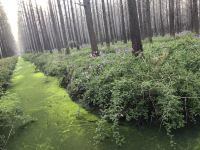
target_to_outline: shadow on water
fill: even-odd
[[[157,128],[147,128],[139,129],[133,126],[127,125],[120,126],[121,133],[126,137],[126,143],[121,147],[116,146],[115,142],[108,139],[104,142],[95,146],[93,138],[95,136],[96,122],[99,119],[94,115],[88,112],[75,103],[71,101],[65,90],[59,87],[58,80],[54,78],[45,76],[39,72],[35,73],[35,66],[27,62],[20,58],[13,76],[12,82],[14,83],[8,93],[16,93],[20,100],[19,104],[23,111],[37,120],[37,121],[22,129],[19,129],[9,142],[8,145],[8,150],[148,150],[169,150],[173,149],[169,145],[169,139],[164,132],[159,132]],[[200,129],[198,126],[191,129],[178,130],[175,137],[177,143],[176,148],[182,150],[193,150],[200,149]]]

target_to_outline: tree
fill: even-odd
[[[48,0],[48,3],[50,15],[51,23],[52,21],[53,31],[54,37],[52,38],[56,41],[54,43],[56,48],[57,48],[60,53],[61,51],[61,47],[62,49],[61,42],[58,29],[56,21],[55,14],[54,14],[51,0]]]
[[[151,43],[153,34],[157,35],[159,34],[163,36],[167,33],[171,33],[171,36],[175,36],[175,34],[185,30],[190,30],[198,34],[199,32],[199,18],[198,6],[200,6],[199,0],[135,0],[137,5],[133,7],[134,2],[122,0],[92,0],[90,4],[94,31],[96,40],[103,45],[103,42],[106,42],[107,47],[110,48],[110,41],[115,42],[118,40],[123,40],[125,44],[129,39],[133,39],[132,35],[137,39],[135,44],[134,49],[142,51],[142,46],[140,46],[140,39],[148,38]],[[47,49],[51,50],[56,49],[60,50],[63,48],[73,47],[77,46],[77,49],[84,44],[90,43],[90,36],[88,30],[88,25],[82,5],[77,5],[77,3],[82,3],[84,0],[48,0],[48,7],[41,8],[37,2],[33,3],[31,2],[35,0],[20,0],[20,4],[19,7],[20,13],[19,17],[21,22],[19,22],[19,36],[24,49],[28,52],[42,52]],[[1,47],[5,47],[10,44],[3,43],[3,37],[2,39]],[[3,24],[1,31],[5,30],[6,25]],[[8,51],[1,52],[3,51],[1,49],[0,54],[1,56]],[[137,29],[137,24],[139,24],[140,29]],[[128,8],[132,7],[131,12]],[[136,11],[137,8],[137,15],[135,15]]]
[[[180,0],[176,0],[176,32],[179,33],[181,32],[181,27],[182,29],[181,24],[181,16],[182,18],[181,13],[181,7]]]
[[[141,4],[141,0],[137,0],[138,12],[139,17],[139,21],[141,36],[143,39],[144,35],[143,36],[144,30],[143,32],[144,29],[143,25],[144,27],[143,18],[141,7],[142,7]]]
[[[63,39],[64,45],[66,49],[66,53],[69,54],[70,52],[68,42],[67,35],[65,27],[64,19],[62,10],[60,2],[60,0],[57,0],[58,10],[59,10],[59,14],[61,25]]]
[[[146,17],[147,21],[147,30],[149,41],[152,42],[153,32],[152,31],[151,18],[150,5],[150,1],[148,0],[146,0],[146,15],[147,19]]]
[[[143,56],[143,48],[141,39],[140,30],[138,18],[137,6],[136,5],[136,0],[128,0],[129,14],[130,26],[131,38],[133,51],[132,51],[135,56]]]
[[[124,12],[123,4],[122,0],[120,0],[121,12],[122,28],[122,35],[124,43],[127,43],[127,39],[125,25]]]
[[[159,0],[159,5],[160,19],[160,32],[161,36],[164,36],[165,35],[165,31],[164,26],[162,12],[162,4],[161,0]]]
[[[97,20],[98,28],[100,32],[100,41],[103,46],[103,36],[102,27],[100,21],[100,14],[98,4],[98,0],[95,0],[95,4],[97,13]]]
[[[114,43],[114,28],[113,30],[114,26],[114,25],[112,21],[111,11],[110,6],[108,0],[107,1],[107,7],[108,19],[110,31],[110,35],[112,43],[113,45]]]
[[[39,35],[39,32],[36,20],[34,9],[32,3],[32,2],[33,1],[29,0],[29,6],[27,10],[28,10],[27,14],[28,13],[30,17],[29,17],[31,24],[32,27],[31,27],[33,31],[34,37],[35,37],[34,39],[36,42],[36,46],[38,51],[41,52],[43,51],[42,43]]]
[[[76,42],[76,46],[79,51],[80,48],[79,38],[78,35],[78,31],[75,19],[75,15],[73,2],[74,1],[70,0],[71,11],[72,15],[73,26],[75,37]]]
[[[156,36],[158,34],[157,29],[156,17],[155,6],[155,0],[153,0],[153,16],[154,30]]]
[[[45,23],[42,9],[40,9],[40,12],[37,4],[36,2],[36,10],[39,23],[39,27],[41,32],[42,39],[42,43],[43,43],[44,50],[47,50],[51,49],[50,44],[49,36],[48,36],[46,28],[46,23]]]
[[[102,0],[102,7],[103,15],[104,25],[105,31],[106,41],[107,47],[110,47],[110,41],[108,27],[107,17],[105,8],[105,4],[104,0]]]
[[[143,31],[142,36],[143,34],[142,39],[143,39],[147,37],[148,35],[148,30],[147,25],[148,27],[147,22],[147,16],[146,9],[147,11],[146,4],[146,0],[142,0],[142,4],[141,2],[142,6],[142,11],[143,25]]]
[[[89,34],[90,40],[92,51],[92,56],[95,57],[99,56],[100,54],[98,49],[96,37],[93,25],[92,14],[90,0],[83,0],[84,4],[85,13],[86,17],[87,25]]]
[[[199,20],[198,16],[199,18],[198,13],[198,5],[197,0],[193,0],[193,4],[192,15],[192,21],[193,27],[192,31],[196,33],[197,34],[199,34]]]
[[[174,17],[175,19],[174,12],[174,0],[169,0],[169,11],[170,9],[169,15],[170,29],[170,35],[174,37],[175,37],[175,21]]]
[[[3,58],[12,56],[16,54],[16,44],[13,36],[11,30],[10,26],[8,22],[6,14],[3,9],[0,3],[0,59]]]

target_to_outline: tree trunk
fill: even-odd
[[[162,4],[161,0],[159,0],[159,4],[160,14],[160,30],[161,36],[164,36],[165,34],[164,26],[162,14]]]
[[[146,9],[147,23],[147,29],[149,41],[152,42],[153,33],[152,32],[151,19],[150,5],[150,1],[148,0],[146,0]]]
[[[92,56],[95,57],[99,56],[100,54],[98,49],[96,37],[93,25],[93,22],[91,9],[90,0],[85,0],[83,1],[84,3],[85,12],[87,24],[89,34],[90,40],[92,51]]]
[[[156,18],[155,7],[155,0],[153,0],[153,15],[154,29],[155,35],[159,34],[158,33],[157,28]]]
[[[199,34],[199,22],[198,13],[198,9],[197,0],[193,0],[193,4],[192,15],[193,29],[193,33],[194,32],[197,34]]]
[[[64,21],[63,14],[60,2],[60,0],[57,0],[58,10],[59,10],[59,14],[61,26],[62,33],[61,31],[63,38],[64,46],[66,49],[66,53],[69,54],[70,52],[68,44],[67,33],[66,32],[65,25]]]
[[[108,27],[107,17],[105,8],[105,4],[104,0],[102,0],[102,7],[103,15],[104,25],[105,31],[106,41],[107,47],[110,47],[110,41]]]
[[[70,0],[71,9],[72,17],[73,24],[75,37],[76,39],[75,38],[76,42],[76,46],[79,51],[80,47],[78,33],[77,27],[75,19],[75,15],[74,8],[72,0]]]
[[[170,35],[174,37],[175,37],[175,23],[174,10],[174,0],[169,0],[169,10],[170,10],[169,14],[170,28]]]
[[[100,32],[100,41],[103,46],[103,34],[102,27],[100,21],[100,17],[99,13],[100,15],[98,4],[98,0],[95,0],[95,4],[97,13],[97,20],[98,28]]]
[[[140,30],[138,18],[137,6],[136,5],[136,0],[128,0],[129,14],[130,26],[131,38],[133,51],[132,51],[135,56],[141,56],[139,57],[143,56],[143,48],[141,40]]]
[[[53,10],[52,4],[51,0],[48,1],[50,16],[51,14],[50,18],[52,22],[54,37],[53,39],[56,41],[54,43],[56,48],[57,48],[60,53],[61,51],[61,40],[60,40],[58,28],[56,22],[55,16]]]
[[[127,39],[125,25],[124,12],[123,4],[122,0],[120,0],[121,12],[122,28],[122,32],[123,38],[124,43],[127,43]]]
[[[139,21],[141,36],[143,40],[144,36],[144,28],[143,17],[141,7],[142,9],[141,4],[141,0],[137,0],[138,8]]]

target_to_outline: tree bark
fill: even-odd
[[[107,47],[110,47],[110,41],[108,27],[107,17],[105,8],[105,4],[104,0],[102,0],[102,4],[103,18],[104,22],[105,34]]]
[[[169,14],[170,28],[170,35],[174,37],[175,37],[175,23],[174,10],[174,0],[169,0],[169,10],[170,10]]]
[[[78,50],[80,49],[80,45],[79,40],[77,27],[75,19],[75,14],[74,9],[73,2],[74,1],[70,0],[71,9],[72,17],[73,24],[75,37],[76,39],[76,46]]]
[[[83,3],[84,1],[84,6],[86,18],[88,30],[89,34],[90,40],[92,51],[92,56],[95,57],[99,56],[100,54],[98,49],[96,37],[93,25],[92,14],[90,0],[84,0]]]
[[[160,14],[160,30],[161,36],[164,36],[165,35],[165,31],[164,26],[162,12],[162,4],[161,0],[159,0],[159,4]]]
[[[132,50],[133,54],[137,57],[138,56],[143,56],[143,48],[141,39],[140,30],[138,18],[137,6],[136,5],[136,0],[128,0],[129,13],[130,27],[131,37],[133,52]]]
[[[66,53],[69,54],[70,52],[68,44],[67,33],[66,32],[65,25],[64,21],[63,14],[60,2],[60,0],[57,0],[58,9],[59,11],[59,15],[60,19],[61,27],[62,32],[60,33],[62,33],[64,46],[66,49]]]
[[[124,12],[123,4],[122,0],[120,0],[121,13],[122,27],[122,31],[123,39],[124,43],[127,43],[127,39],[125,25]]]
[[[193,26],[193,32],[196,32],[194,33],[199,34],[199,24],[198,11],[198,7],[197,0],[193,0],[193,4],[192,15],[192,20],[193,24],[192,22]]]
[[[152,32],[151,18],[150,5],[150,1],[148,0],[146,0],[146,9],[147,23],[147,29],[149,41],[152,42],[153,33]]]

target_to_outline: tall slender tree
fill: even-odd
[[[162,7],[162,2],[163,1],[159,0],[159,5],[160,19],[160,32],[161,36],[164,36],[165,34],[165,32],[163,20]]]
[[[70,1],[71,10],[72,18],[73,26],[76,43],[76,46],[79,51],[80,47],[80,42],[79,44],[80,40],[79,42],[78,31],[75,17],[74,4],[75,3],[71,0]]]
[[[152,42],[153,32],[152,31],[151,18],[150,4],[150,1],[148,0],[146,0],[146,9],[147,23],[147,29],[149,41]]]
[[[124,43],[127,43],[127,39],[125,26],[125,22],[124,13],[123,2],[124,1],[120,0],[121,12],[122,28],[122,34]]]
[[[65,27],[64,19],[62,10],[60,2],[60,0],[57,0],[57,2],[59,13],[60,20],[61,24],[62,34],[63,38],[64,46],[66,49],[66,53],[69,54],[70,52],[68,42],[67,35]]]
[[[95,57],[99,56],[99,54],[100,54],[98,49],[96,37],[93,25],[92,14],[90,0],[83,0],[84,4],[84,6],[86,17],[87,25],[89,34],[90,40],[92,51],[92,56]]]
[[[55,48],[57,48],[59,52],[61,52],[61,48],[62,48],[61,44],[61,40],[59,34],[58,27],[56,21],[55,15],[53,10],[52,1],[50,0],[48,0],[49,11],[50,13],[50,17],[53,28],[53,32],[54,36],[53,39],[55,40],[54,45],[55,43]]]
[[[107,47],[110,47],[110,41],[109,34],[108,25],[106,11],[105,4],[104,0],[100,0],[102,1],[102,5],[103,17],[104,22],[105,34]]]
[[[135,56],[143,56],[143,48],[141,39],[140,30],[138,18],[138,14],[137,9],[136,0],[128,0],[129,12],[130,27],[131,37],[133,51],[132,51]]]
[[[197,0],[193,0],[193,6],[192,13],[192,17],[193,31],[194,32],[197,34],[199,34],[199,22],[198,9],[198,5]]]
[[[169,0],[169,10],[170,10],[169,14],[170,28],[170,35],[175,37],[175,22],[174,7],[174,0]]]

